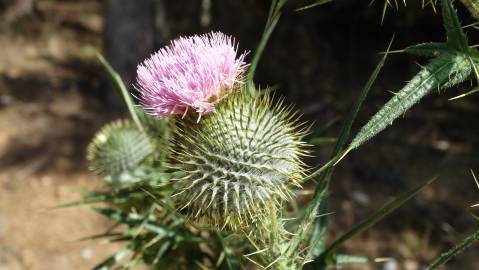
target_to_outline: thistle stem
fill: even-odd
[[[100,53],[97,52],[96,56],[105,69],[110,80],[118,94],[122,100],[125,104],[132,119],[135,124],[140,130],[144,130],[143,126],[135,110],[135,105],[129,93],[120,76]]]

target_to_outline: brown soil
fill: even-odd
[[[96,129],[112,115],[99,114],[98,103],[85,93],[99,87],[86,80],[88,71],[82,71],[83,66],[91,64],[91,56],[86,55],[82,46],[89,44],[99,46],[101,26],[100,4],[95,2],[85,4],[65,3],[53,6],[49,0],[37,4],[43,19],[26,16],[2,28],[0,34],[0,130],[0,270],[46,269],[89,269],[119,249],[121,245],[98,241],[80,241],[85,237],[102,232],[111,225],[109,221],[93,212],[86,206],[52,210],[46,209],[60,204],[81,199],[81,191],[98,188],[101,182],[86,169],[83,159],[85,145]],[[89,14],[87,18],[80,14]]]

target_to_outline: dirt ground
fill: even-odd
[[[14,23],[4,24],[0,29],[0,270],[14,270],[89,269],[121,247],[121,245],[98,241],[79,241],[84,237],[105,231],[112,223],[85,207],[76,207],[52,210],[46,208],[81,198],[81,191],[93,190],[102,186],[100,180],[87,170],[84,158],[86,145],[96,130],[109,120],[119,117],[120,113],[103,107],[107,86],[89,48],[101,48],[102,18],[102,4],[98,1],[66,1],[59,4],[52,1],[38,1],[34,15],[27,15]],[[447,113],[436,109],[444,104],[433,100],[425,104],[429,112],[416,111],[408,114],[408,119],[401,122],[395,132],[387,132],[376,145],[367,144],[359,153],[353,153],[342,169],[338,169],[333,185],[332,220],[334,229],[331,238],[356,223],[393,196],[422,180],[440,173],[442,181],[428,188],[406,206],[371,230],[346,243],[345,253],[366,255],[372,258],[389,257],[388,263],[374,263],[365,267],[349,267],[344,269],[417,270],[476,227],[477,222],[470,215],[468,206],[479,202],[479,193],[467,168],[476,168],[479,175],[479,158],[477,154],[479,127],[464,119],[464,115],[478,115],[477,99],[447,105]],[[445,269],[478,269],[477,246],[467,251]]]
[[[27,17],[7,28],[2,26],[0,39],[0,117],[0,270],[46,269],[89,269],[120,248],[120,245],[97,241],[79,241],[85,237],[104,231],[111,224],[106,219],[94,213],[87,207],[77,207],[55,210],[46,209],[53,206],[80,199],[82,191],[98,188],[101,182],[87,170],[83,159],[85,146],[95,130],[105,121],[114,116],[94,107],[99,105],[85,92],[102,90],[95,83],[85,79],[85,72],[76,72],[91,62],[84,52],[83,44],[90,44],[98,46],[101,28],[100,7],[98,3],[77,5],[73,3],[58,6],[50,5],[45,0],[39,7],[44,19]],[[91,14],[85,17],[72,14]]]

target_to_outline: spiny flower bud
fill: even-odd
[[[134,124],[129,121],[123,120],[118,120],[106,125],[97,133],[88,147],[87,154],[87,159],[89,162],[90,169],[94,171],[101,176],[105,177],[106,181],[111,184],[115,185],[138,180],[138,177],[134,177],[134,171],[153,153],[154,146],[149,137],[142,131],[137,128]]]
[[[281,102],[273,105],[270,98],[266,95],[259,97],[251,97],[239,92],[218,103],[216,113],[210,114],[197,124],[191,119],[185,119],[179,123],[173,144],[174,169],[184,174],[176,180],[178,193],[174,195],[179,205],[180,211],[186,211],[191,218],[204,224],[219,227],[227,226],[235,231],[254,222],[262,216],[272,203],[277,206],[284,200],[291,198],[293,186],[298,186],[306,167],[300,158],[305,155],[304,144],[301,140],[307,129],[299,123],[295,113],[291,113],[291,108],[284,107]]]
[[[185,116],[189,109],[197,112],[200,117],[205,114],[214,111],[214,106],[224,97],[233,91],[235,84],[239,82],[239,77],[244,71],[246,65],[243,61],[246,54],[237,57],[237,47],[233,38],[219,32],[213,32],[203,35],[196,35],[189,37],[181,37],[171,42],[171,44],[161,49],[138,66],[136,87],[139,94],[140,104],[147,113],[159,117],[163,117],[171,115],[180,115]]]

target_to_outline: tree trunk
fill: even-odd
[[[108,0],[106,4],[105,17],[104,46],[106,57],[116,71],[120,74],[129,90],[132,91],[134,82],[136,75],[136,68],[139,62],[148,56],[153,52],[155,42],[154,38],[155,28],[155,0]],[[119,100],[118,98],[111,96],[113,100]],[[118,101],[114,102],[118,105]]]

